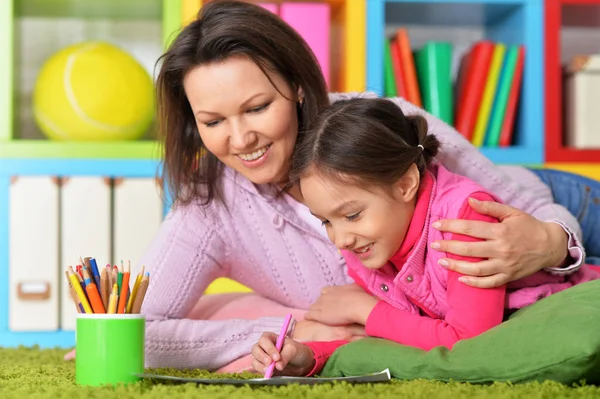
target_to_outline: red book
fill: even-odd
[[[396,86],[397,96],[401,97],[408,100],[406,88],[403,76],[402,63],[400,55],[400,51],[396,39],[390,39],[390,50],[395,80]]]
[[[460,109],[459,104],[462,104],[462,98],[464,91],[467,73],[470,66],[471,58],[471,52],[466,52],[461,58],[460,64],[455,86],[455,94],[454,98],[455,110],[454,120],[457,121],[457,115]]]
[[[403,28],[397,30],[396,41],[402,66],[403,80],[407,95],[406,99],[413,104],[421,108],[422,104],[413,55],[407,30]]]
[[[495,45],[490,41],[480,41],[472,48],[465,73],[465,82],[461,92],[460,104],[456,104],[456,118],[455,127],[467,140],[471,141],[480,106]]]

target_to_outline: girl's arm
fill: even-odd
[[[386,302],[380,301],[371,312],[366,321],[366,331],[368,335],[392,340],[402,344],[408,345],[428,350],[441,345],[450,349],[458,341],[476,336],[501,323],[503,319],[504,310],[505,286],[488,289],[475,288],[459,282],[461,275],[452,271],[448,271],[447,296],[448,310],[444,319],[438,319],[428,315],[417,315],[401,309],[394,308]],[[494,223],[494,219],[475,213],[465,201],[460,212],[460,217],[469,220],[481,220]],[[482,201],[494,201],[489,195],[484,193],[476,193],[472,196]],[[464,241],[475,241],[478,240],[468,236],[454,235],[453,239]]]
[[[265,331],[279,332],[284,319],[278,317],[249,320],[238,319],[211,321],[186,319],[210,283],[218,277],[226,277],[229,272],[222,267],[227,251],[226,246],[218,231],[219,224],[210,218],[211,209],[203,210],[191,205],[179,207],[167,216],[142,261],[152,278],[141,310],[146,317],[146,367],[198,368],[215,370],[250,352],[251,347]]]

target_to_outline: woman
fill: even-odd
[[[240,310],[226,320],[198,320],[194,310],[207,286],[217,277],[229,277],[251,288],[254,292],[286,308],[307,309],[319,296],[323,286],[350,284],[341,256],[328,239],[319,221],[308,212],[296,187],[282,194],[297,136],[329,101],[324,80],[314,56],[300,36],[279,18],[257,6],[235,1],[213,1],[204,6],[197,20],[183,29],[163,57],[157,84],[160,131],[164,134],[165,170],[175,204],[142,261],[154,277],[142,309],[147,318],[146,341],[146,362],[148,367],[188,367],[216,369],[248,353],[263,331],[279,332],[282,317],[251,318]],[[401,99],[393,99],[407,114],[422,113],[442,144],[441,162],[450,170],[473,179],[513,207],[484,202],[474,206],[475,210],[502,220],[497,225],[456,220],[441,221],[440,230],[471,235],[487,241],[467,244],[441,240],[439,249],[459,255],[488,258],[478,264],[449,260],[451,269],[474,276],[467,284],[485,287],[499,285],[546,268],[549,272],[566,273],[577,268],[583,258],[578,222],[563,207],[553,204],[550,189],[523,168],[510,176],[481,155],[453,129]],[[289,331],[290,336],[299,341],[345,339],[364,334],[363,326],[336,327],[300,320]],[[333,95],[334,101],[347,95]]]

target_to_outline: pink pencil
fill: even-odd
[[[280,333],[276,342],[276,348],[278,352],[281,352],[288,328],[290,323],[292,319],[292,315],[290,312],[286,317],[282,326]],[[271,378],[274,371],[275,363],[277,362],[272,362],[268,367],[263,378],[267,379]]]

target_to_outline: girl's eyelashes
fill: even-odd
[[[346,216],[346,219],[349,221],[355,221],[359,219],[362,212],[363,211],[360,211],[353,214]]]
[[[353,214],[345,216],[346,220],[351,221],[357,221],[360,217],[362,213],[362,211],[360,211]],[[326,226],[330,224],[329,220],[321,220],[321,224],[324,226]]]

